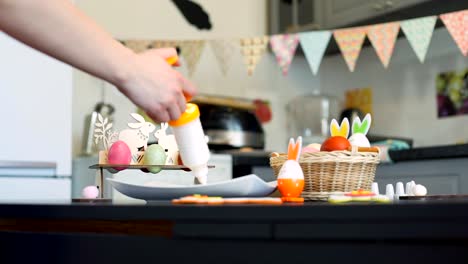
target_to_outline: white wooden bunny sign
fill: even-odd
[[[177,165],[178,163],[178,155],[179,155],[178,151],[179,151],[177,143],[174,135],[168,135],[166,131],[168,127],[168,123],[161,123],[161,128],[154,133],[155,138],[159,139],[158,140],[158,144],[162,146],[166,151],[167,157],[166,164],[171,165]]]
[[[119,134],[119,140],[123,141],[127,144],[131,151],[132,155],[136,155],[138,153],[138,149],[143,147],[144,150],[146,150],[149,137],[150,133],[154,131],[155,127],[152,123],[146,122],[144,118],[140,115],[132,112],[131,116],[139,123],[128,123],[129,129],[122,130]]]

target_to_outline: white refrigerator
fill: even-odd
[[[71,195],[71,135],[72,125],[71,121],[72,113],[72,68],[54,59],[34,50],[23,44],[0,32],[0,148],[0,202],[9,201],[50,201],[70,199]]]

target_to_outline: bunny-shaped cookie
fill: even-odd
[[[352,134],[350,138],[348,140],[350,141],[351,145],[361,147],[370,147],[370,143],[366,136],[370,128],[371,124],[371,116],[368,112],[361,123],[361,121],[359,117],[355,117],[353,121],[352,128]]]
[[[336,119],[334,119],[332,120],[330,128],[330,132],[331,136],[340,136],[346,138],[348,138],[349,132],[349,121],[346,117],[341,121],[341,125],[339,125]]]
[[[298,137],[295,144],[293,138],[290,139],[288,147],[287,160],[282,166],[279,172],[277,181],[278,183],[278,189],[283,197],[299,197],[303,190],[304,186],[304,177],[302,169],[298,161],[300,156],[302,145],[302,137]]]

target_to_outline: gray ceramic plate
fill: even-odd
[[[262,197],[267,196],[275,191],[277,185],[277,181],[266,182],[254,174],[244,176],[227,181],[213,183],[209,183],[205,185],[195,185],[185,186],[162,183],[151,183],[151,185],[136,185],[109,178],[107,179],[115,189],[123,194],[136,199],[140,199],[148,201],[157,200],[165,200],[178,198],[189,195],[200,194],[211,196],[234,197]]]

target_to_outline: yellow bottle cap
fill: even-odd
[[[172,126],[181,126],[186,124],[194,120],[200,116],[200,114],[199,109],[197,105],[192,103],[187,103],[185,112],[176,120],[173,120],[169,121],[169,125]]]

